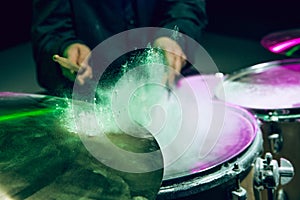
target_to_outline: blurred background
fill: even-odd
[[[207,11],[209,19],[209,24],[203,38],[203,45],[211,56],[219,68],[222,73],[231,73],[235,71],[258,63],[280,59],[286,58],[281,55],[276,55],[267,51],[261,46],[260,41],[262,37],[272,32],[296,28],[300,28],[299,0],[254,0],[250,1],[230,0],[223,1],[213,0],[207,0]],[[21,1],[7,1],[1,7],[0,18],[1,22],[0,53],[1,64],[0,81],[0,91],[5,91],[34,93],[43,91],[36,82],[36,76],[30,41],[31,7],[32,0],[23,0]]]

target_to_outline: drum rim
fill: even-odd
[[[218,99],[223,100],[221,101],[226,101],[226,97],[222,97],[222,96],[219,91],[222,91],[223,85],[225,82],[230,81],[243,77],[245,75],[255,72],[262,72],[275,66],[279,65],[288,64],[286,65],[293,64],[300,64],[300,58],[291,58],[289,59],[277,60],[273,61],[265,62],[253,65],[229,74],[224,75],[223,78],[222,82],[217,85],[215,89],[214,96]],[[298,115],[291,118],[299,118],[300,116],[300,107],[284,107],[272,108],[252,107],[241,105],[237,105],[239,106],[249,110],[255,110],[260,113],[266,113],[266,114],[271,112],[280,113],[280,118],[284,119],[292,117],[287,116],[286,113],[293,113],[297,112],[299,114]],[[229,102],[230,103],[234,104],[235,103]]]
[[[285,64],[289,64],[300,63],[300,58],[288,58],[290,59],[285,59],[279,60],[269,61],[252,65],[248,67],[238,70],[230,74],[228,74],[224,75],[224,77],[223,81],[225,81],[235,79],[251,72],[256,71],[254,70],[259,70],[263,68],[262,72],[263,71],[274,66],[274,65]]]
[[[15,92],[0,92],[0,97],[25,97],[40,98],[50,97],[57,98],[62,98],[60,97],[55,96],[40,94],[31,93]]]

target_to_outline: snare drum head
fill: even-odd
[[[234,104],[253,109],[279,109],[300,108],[300,59],[288,59],[286,60],[269,62],[256,65],[245,69],[241,71],[228,76],[224,80],[222,84],[219,84],[216,90],[216,96],[220,99]]]
[[[180,87],[177,88],[177,95],[189,96],[187,87],[191,87],[195,95],[198,102],[199,116],[199,122],[196,134],[195,134],[192,142],[182,155],[176,160],[165,167],[164,176],[163,180],[175,180],[178,178],[187,177],[190,175],[200,174],[216,167],[220,166],[231,159],[236,158],[250,146],[257,134],[257,126],[254,117],[247,111],[241,108],[218,101],[215,100],[208,94],[214,85],[220,80],[210,75],[208,76],[193,76],[180,81]],[[171,154],[178,150],[178,146],[172,148],[167,151],[161,146],[164,159],[173,155]],[[191,104],[191,100],[189,99],[185,101],[183,97],[182,103],[187,104],[186,109],[188,110],[197,109],[197,106]],[[184,130],[180,130],[186,138],[190,137],[190,132]],[[160,142],[159,137],[157,142]],[[186,117],[190,116],[188,113]]]

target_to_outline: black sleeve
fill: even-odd
[[[62,89],[68,87],[72,83],[63,76],[60,68],[58,64],[52,61],[52,56],[55,54],[62,54],[65,47],[72,43],[77,41],[76,36],[74,32],[72,18],[70,2],[67,0],[33,0],[33,13],[31,35],[34,59],[36,64],[37,71],[37,75],[38,83],[43,87],[48,90],[53,92],[58,89]]]
[[[159,26],[164,28],[173,29],[176,25],[179,29],[179,31],[189,36],[199,42],[202,32],[205,27],[207,23],[206,9],[205,0],[160,0],[159,11],[161,13],[160,18],[160,22]]]
[[[193,67],[197,53],[195,53],[195,49],[198,49],[198,45],[201,45],[201,37],[204,30],[207,24],[206,4],[205,0],[159,0],[159,15],[158,19],[160,28],[161,27],[173,30],[176,26],[179,32],[186,34],[184,37],[180,37],[174,38],[177,42],[182,48],[186,55],[188,63],[182,68],[181,74],[185,76],[188,75],[194,75],[199,73],[198,70]],[[170,36],[170,30],[166,32],[163,30],[156,35],[160,36],[162,35],[166,36]],[[190,39],[185,36],[187,36],[193,39]],[[168,33],[169,35],[165,35]]]

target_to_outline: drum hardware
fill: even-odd
[[[288,200],[287,194],[286,193],[283,189],[279,189],[277,195],[277,199],[280,200]]]
[[[232,196],[232,200],[246,200],[247,198],[247,191],[242,187],[241,186],[239,175],[237,175],[236,178],[236,189],[231,192]],[[240,171],[239,165],[237,164],[235,164],[233,170],[234,172],[239,173]]]
[[[282,109],[282,110],[269,111],[268,113],[259,113],[258,114],[259,110],[256,110],[254,114],[258,119],[263,119],[261,120],[270,122],[288,121],[292,121],[290,120],[296,121],[300,118],[300,114],[295,112],[299,112],[300,110],[298,109],[289,109],[291,110],[286,109]]]
[[[276,121],[272,121],[270,124],[270,133],[268,137],[268,140],[270,148],[272,152],[272,153],[276,153],[280,152],[283,146],[283,138],[282,131],[277,122]]]
[[[272,153],[276,153],[280,152],[281,148],[282,150],[283,142],[283,138],[281,132],[279,133],[274,133],[268,136],[269,144],[272,151]]]
[[[270,152],[279,163],[282,156],[292,162],[294,169],[298,170],[300,166],[300,161],[298,151],[300,139],[300,104],[299,100],[300,80],[300,59],[290,59],[280,60],[263,63],[258,64],[225,76],[221,84],[216,87],[215,94],[216,98],[247,109],[255,116],[263,135],[264,147],[264,152]],[[299,188],[300,174],[296,173],[293,178],[288,184],[278,187],[276,193],[276,198],[285,199],[285,197],[292,200],[296,200],[300,199],[300,192]],[[265,197],[267,191],[257,191],[261,197]]]
[[[260,115],[256,115],[259,126],[262,126],[265,120],[266,121],[270,121],[270,132],[267,138],[268,138],[269,146],[272,152],[272,153],[276,153],[280,152],[283,146],[283,138],[282,131],[277,122],[279,121],[278,117],[276,117],[270,113],[269,113],[268,117],[264,116],[263,118],[265,119],[261,120],[262,117],[258,116]]]
[[[290,182],[292,179],[294,175],[294,169],[291,163],[287,160],[283,158],[280,158],[280,166],[279,166],[277,161],[273,159],[272,154],[268,152],[267,152],[264,159],[260,158],[257,159],[255,165],[254,184],[256,188],[256,189],[261,190],[267,189],[268,193],[268,199],[271,200],[275,200],[275,191],[279,184],[284,185]]]
[[[291,121],[300,122],[300,118],[299,120],[300,115],[299,114],[291,113],[291,110],[285,109],[280,109],[282,110],[277,110],[268,112],[268,114],[255,114],[256,117],[262,120],[258,120],[259,125],[261,126],[264,122],[268,122],[270,127],[270,132],[268,137],[269,146],[272,153],[278,153],[282,150],[284,141],[283,138],[283,134],[278,122],[289,122]]]

